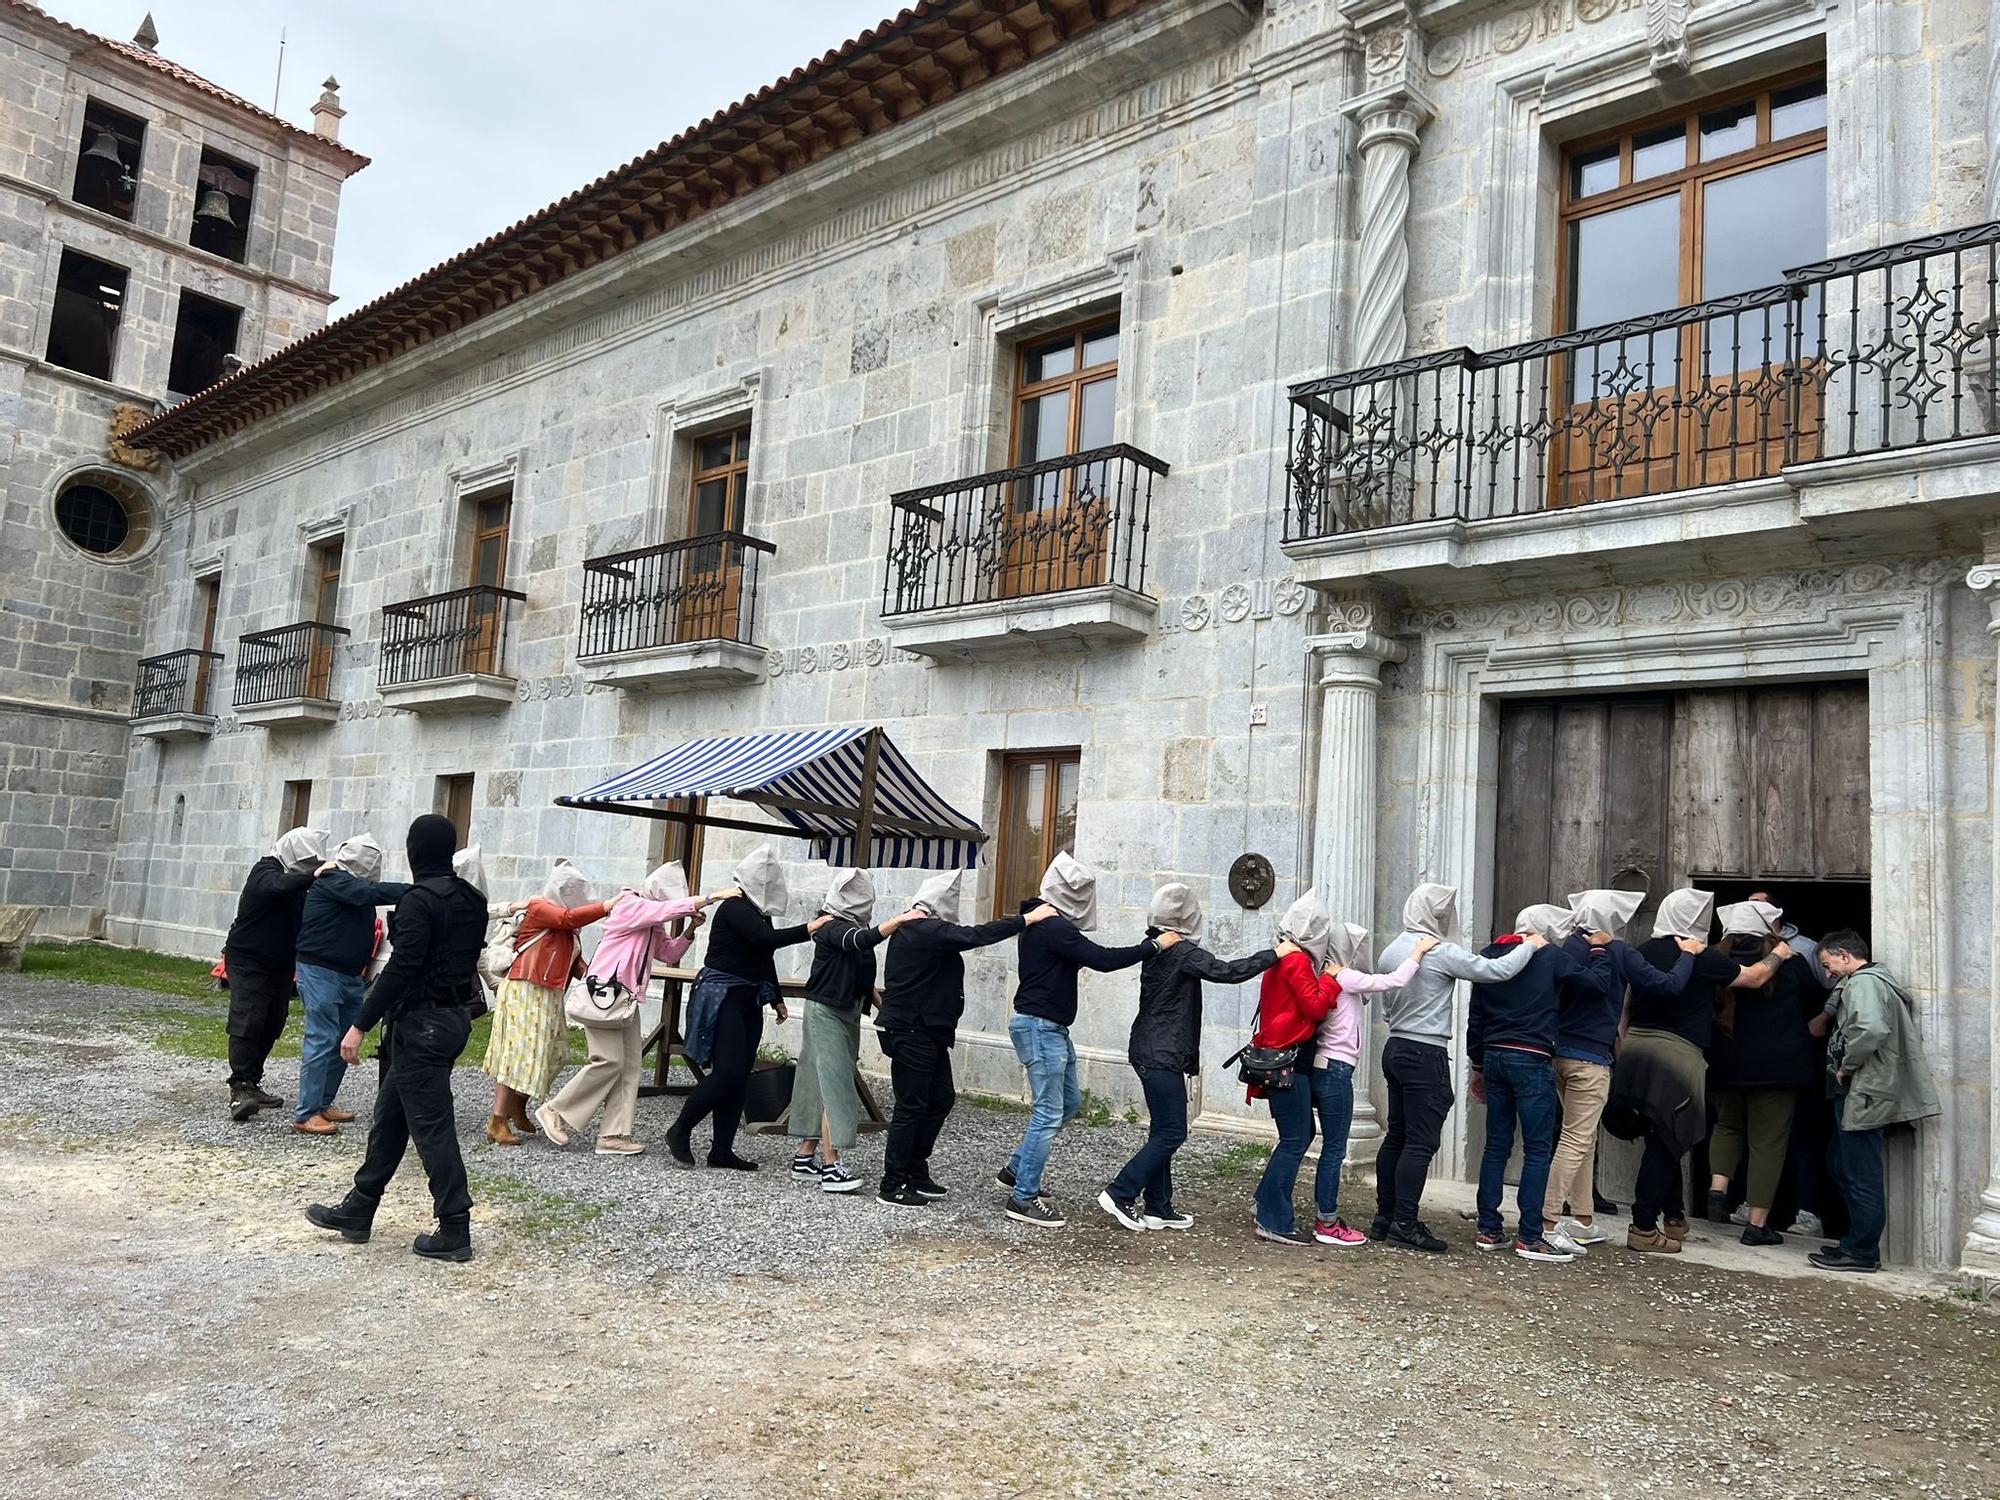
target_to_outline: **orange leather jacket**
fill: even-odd
[[[507,977],[547,988],[561,989],[584,971],[576,932],[604,918],[608,909],[602,901],[567,909],[538,896],[530,901],[516,938],[518,956]]]

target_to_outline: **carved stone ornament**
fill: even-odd
[[[118,403],[113,409],[108,424],[106,454],[108,460],[121,466],[147,472],[157,470],[161,456],[157,451],[132,447],[123,440],[127,435],[150,419],[150,414],[135,403]]]
[[[1645,0],[1650,68],[1656,75],[1683,74],[1689,67],[1687,32],[1691,0]]]
[[[1247,853],[1238,857],[1231,866],[1228,875],[1228,885],[1232,898],[1245,910],[1257,910],[1269,901],[1275,890],[1275,871],[1270,861],[1259,853]]]

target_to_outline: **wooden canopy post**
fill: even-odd
[[[865,736],[863,762],[856,816],[856,865],[862,869],[871,868],[872,836],[874,821],[874,807],[879,759],[883,731],[878,727],[869,730]]]

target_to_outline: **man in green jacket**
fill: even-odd
[[[1871,961],[1869,945],[1857,932],[1843,930],[1828,934],[1819,945],[1820,960],[1837,985],[1827,1008],[1833,1019],[1827,1062],[1836,1125],[1830,1162],[1849,1209],[1849,1230],[1836,1247],[1809,1255],[1812,1264],[1829,1271],[1872,1272],[1879,1269],[1880,1241],[1885,1221],[1884,1134],[1886,1126],[1937,1117],[1940,1109],[1909,996],[1888,972]]]

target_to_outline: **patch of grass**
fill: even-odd
[[[994,1095],[961,1089],[956,1095],[959,1104],[1006,1114],[1025,1115],[1031,1113],[1031,1103],[1010,1096]]]
[[[44,943],[30,944],[24,953],[22,973],[39,978],[144,989],[188,999],[215,999],[219,993],[210,974],[212,962],[93,943]]]
[[[602,1205],[591,1204],[562,1194],[550,1192],[506,1174],[472,1170],[467,1177],[475,1199],[506,1206],[509,1223],[523,1233],[554,1237],[576,1237],[603,1213]]]
[[[1107,1126],[1113,1122],[1113,1111],[1110,1101],[1087,1089],[1082,1092],[1082,1097],[1077,1119],[1083,1125],[1095,1128]]]
[[[1270,1153],[1270,1146],[1254,1141],[1241,1141],[1230,1146],[1212,1161],[1210,1169],[1213,1176],[1220,1179],[1241,1179],[1260,1173]]]
[[[227,995],[211,995],[204,1004],[186,1007],[150,1006],[115,1013],[109,1019],[113,1025],[134,1035],[157,1050],[199,1060],[222,1062],[228,1059]],[[272,1051],[273,1058],[297,1058],[301,1052],[302,1027],[290,1024]]]

